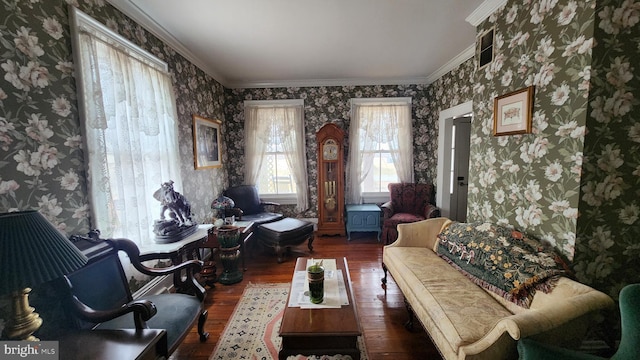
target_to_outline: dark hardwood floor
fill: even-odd
[[[392,359],[396,360],[411,359],[442,359],[422,328],[417,324],[412,332],[404,328],[404,324],[408,317],[402,295],[390,275],[386,291],[380,286],[383,273],[381,266],[382,252],[382,244],[377,242],[375,233],[352,233],[351,241],[347,242],[346,237],[316,237],[313,243],[314,252],[309,254],[306,244],[294,247],[283,263],[278,264],[274,253],[267,249],[254,248],[247,257],[247,268],[242,282],[231,285],[216,284],[214,288],[208,290],[206,302],[209,312],[205,329],[210,333],[210,337],[206,343],[200,343],[195,327],[170,358],[174,360],[206,360],[213,352],[215,345],[243,292],[245,285],[249,283],[279,283],[290,282],[293,272],[296,258],[302,256],[312,256],[318,258],[337,258],[343,256],[347,258],[355,297],[368,354],[371,360]],[[222,268],[218,263],[218,275]]]

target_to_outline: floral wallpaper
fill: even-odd
[[[495,13],[477,29],[479,33],[495,27],[494,61],[477,72],[474,88],[474,121],[472,125],[469,195],[469,216],[472,221],[492,221],[505,225],[509,224],[550,242],[570,260],[573,259],[584,142],[586,114],[584,110],[589,92],[589,80],[593,39],[593,2],[557,1],[536,2],[509,1],[503,9]],[[492,133],[493,125],[493,99],[498,96],[530,85],[535,85],[534,104],[532,122],[532,134],[493,137]]]
[[[296,213],[294,206],[282,206],[278,209],[289,216],[313,218],[317,216],[317,147],[315,134],[325,123],[334,122],[348,134],[350,121],[350,98],[400,97],[411,97],[414,139],[414,178],[416,182],[435,182],[437,165],[437,144],[439,111],[471,99],[471,86],[465,83],[473,74],[473,61],[468,61],[451,73],[435,82],[437,86],[415,85],[304,87],[245,89],[230,89],[226,91],[226,100],[225,111],[228,124],[229,181],[231,185],[242,184],[244,179],[244,139],[243,135],[244,119],[243,101],[251,100],[303,99],[305,107],[305,125],[310,199],[310,208],[302,213]],[[348,138],[344,149],[348,152]],[[442,91],[446,88],[451,91]]]
[[[178,113],[183,189],[178,189],[191,203],[195,218],[201,223],[210,219],[210,203],[226,185],[225,169],[193,170],[192,114],[223,120],[224,89],[220,84],[134,22],[103,1],[23,1],[3,3],[0,31],[2,35],[0,61],[2,76],[0,83],[0,212],[27,209],[38,209],[65,234],[86,233],[90,227],[89,208],[86,191],[86,174],[83,166],[82,139],[79,122],[67,3],[75,6],[130,40],[167,62],[174,84]],[[169,179],[158,179],[158,185]],[[223,150],[223,163],[227,154]]]
[[[640,2],[631,0],[575,1],[571,0],[525,1],[511,0],[477,28],[478,34],[495,27],[495,57],[493,62],[476,72],[473,86],[474,118],[472,125],[469,207],[469,221],[490,221],[509,224],[550,242],[570,260],[577,279],[607,293],[616,300],[623,285],[640,282],[640,270],[634,264],[640,254],[640,230],[639,213],[640,177],[638,104],[640,67],[633,60],[640,51]],[[530,85],[535,85],[533,124],[533,134],[495,137],[491,135],[494,97]]]
[[[607,0],[596,2],[594,32],[597,45],[593,48],[591,89],[586,110],[587,133],[585,143],[579,204],[580,215],[577,226],[575,269],[580,280],[607,291],[614,299],[625,284],[640,282],[640,270],[636,264],[640,254],[640,67],[638,60],[640,38],[640,1],[619,1]]]
[[[195,219],[201,223],[210,220],[210,202],[226,187],[225,169],[193,170],[192,114],[223,120],[224,133],[224,89],[220,84],[103,0],[44,0],[1,2],[0,7],[0,132],[0,213],[18,210],[37,209],[65,234],[86,234],[91,227],[78,110],[68,14],[68,5],[75,6],[130,40],[167,62],[174,84],[178,113],[183,189],[178,189],[191,203]],[[48,298],[50,289],[41,285],[32,293],[32,302],[45,319],[56,318],[57,314],[42,314],[50,311],[55,312]],[[140,282],[132,278],[131,285],[133,290],[140,286]],[[0,319],[6,318],[2,313],[5,307],[0,304]],[[47,331],[46,326],[55,322],[46,321],[41,333]],[[158,185],[169,179],[158,179]],[[223,162],[227,158],[223,147]]]

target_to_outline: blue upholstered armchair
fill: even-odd
[[[99,239],[100,243],[100,251],[93,253],[87,265],[73,273],[65,276],[69,299],[67,306],[76,327],[82,329],[165,329],[167,333],[167,343],[169,354],[173,352],[197,321],[200,341],[205,341],[209,335],[203,328],[207,317],[207,311],[204,307],[205,289],[193,278],[193,273],[200,270],[202,262],[198,260],[189,260],[178,265],[159,269],[147,267],[141,263],[139,250],[135,243],[127,239]],[[187,278],[188,294],[178,293],[166,293],[143,297],[133,300],[125,273],[119,258],[119,251],[125,252],[136,269],[142,273],[151,276],[160,276],[173,274],[177,272],[186,272]],[[145,254],[145,260],[167,258],[162,254]]]
[[[257,224],[263,224],[279,220],[283,218],[283,214],[271,212],[267,210],[266,206],[278,206],[278,203],[268,202],[264,202],[259,196],[257,187],[252,185],[239,185],[226,190],[223,194],[233,200],[235,204],[234,213],[240,220],[247,221],[251,221]]]

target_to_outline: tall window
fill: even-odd
[[[304,129],[304,107],[303,100],[275,100],[273,101],[245,101],[245,184],[257,185],[261,197],[285,204],[296,204],[299,210],[308,209],[308,189],[305,140]]]
[[[351,99],[351,121],[349,135],[350,142],[347,171],[347,202],[357,204],[367,201],[376,202],[388,200],[388,184],[394,182],[413,182],[413,146],[411,112],[411,98],[376,98],[374,99]]]
[[[72,20],[74,35],[74,55],[78,70],[77,76],[80,99],[81,120],[87,152],[88,181],[92,218],[92,227],[98,228],[104,237],[125,237],[142,244],[151,243],[153,238],[152,222],[160,216],[160,203],[152,196],[163,182],[173,180],[176,190],[181,190],[180,164],[177,141],[177,116],[171,80],[164,63],[76,9],[72,8]]]

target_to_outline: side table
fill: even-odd
[[[209,229],[214,226],[210,224],[200,224],[195,233],[177,242],[160,244],[148,244],[140,246],[140,261],[145,261],[170,258],[173,265],[177,265],[186,260],[190,260],[198,258],[197,252],[201,245],[207,238]],[[176,272],[173,279],[174,285],[177,291],[182,291],[185,282],[183,272]]]
[[[377,232],[377,238],[379,242],[381,238],[381,231],[380,222],[381,210],[376,204],[363,204],[355,205],[346,205],[347,221],[346,227],[347,235],[347,239],[350,240],[351,232]]]
[[[56,339],[59,343],[59,359],[90,360],[137,359],[144,360],[159,360],[168,358],[167,340],[166,331],[162,329],[143,329],[137,331],[133,329],[123,329],[119,330],[83,330],[66,333]]]

